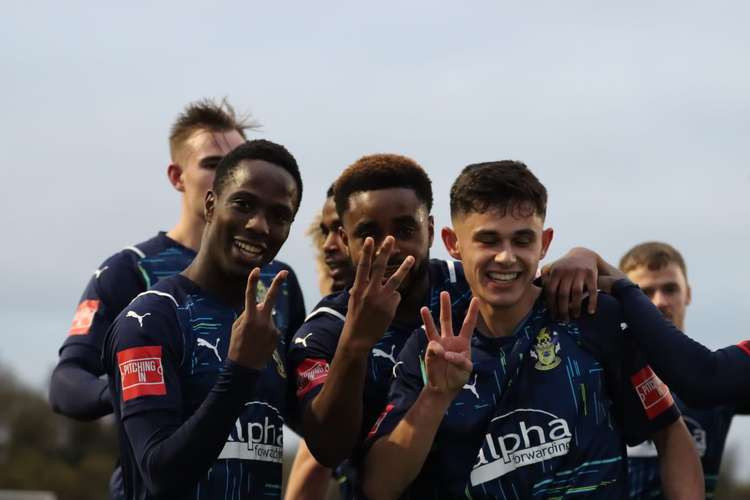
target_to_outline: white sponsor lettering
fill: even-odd
[[[499,427],[503,420],[517,413],[526,414],[527,419],[510,421],[510,426],[515,427],[515,431],[499,435],[492,432],[487,433],[470,476],[471,484],[475,486],[502,476],[516,469],[567,454],[572,436],[566,421],[546,411],[531,409],[519,409],[495,418],[492,422],[499,428],[508,429],[508,425]],[[529,425],[526,420],[532,417],[538,422],[541,415],[542,425]]]
[[[229,435],[218,459],[234,459],[281,463],[283,459],[283,433],[282,422],[277,409],[266,403],[258,401],[247,403],[246,406],[259,405],[272,409],[276,415],[266,415],[259,421],[252,421],[244,423],[239,418],[235,425],[236,436]]]

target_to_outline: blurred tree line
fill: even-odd
[[[99,500],[107,498],[108,483],[116,458],[116,429],[109,419],[85,423],[77,422],[52,412],[45,396],[24,386],[7,370],[0,367],[0,427],[0,489],[37,490],[46,490],[54,492],[60,500]]]
[[[116,460],[117,450],[116,428],[110,419],[82,423],[54,414],[51,410],[45,396],[23,385],[8,371],[0,366],[0,436],[0,489],[37,490],[46,490],[54,492],[60,500],[99,500],[107,498],[108,482]],[[750,500],[749,471],[737,471],[736,448],[729,443],[723,462],[716,499]],[[293,459],[294,450],[285,450],[285,477]],[[338,497],[334,481],[326,497],[331,500]],[[740,484],[735,478],[740,478],[744,481]]]

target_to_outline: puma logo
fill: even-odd
[[[396,368],[400,365],[404,363],[403,361],[398,361],[397,364],[396,362],[392,368],[392,374],[394,379],[397,378]]]
[[[313,332],[309,333],[305,336],[301,338],[298,337],[294,339],[294,344],[300,344],[304,346],[306,348],[308,347],[306,341],[313,333],[311,333]]]
[[[388,359],[395,365],[396,361],[394,357],[395,345],[391,345],[391,349],[389,354],[382,350],[377,348],[372,349],[372,354],[373,358],[382,357]]]
[[[135,318],[138,322],[140,327],[142,328],[143,326],[143,319],[147,316],[151,315],[151,313],[146,313],[143,315],[138,315],[135,311],[131,310],[126,313],[126,317],[130,317]]]
[[[95,270],[94,273],[95,277],[98,279],[104,271],[108,269],[108,266],[104,266],[103,268]]]
[[[468,383],[463,386],[463,389],[469,390],[470,391],[474,394],[477,399],[479,399],[479,396],[476,388],[477,380],[477,375],[475,372],[474,379],[474,380],[472,384],[468,384]]]
[[[221,339],[217,337],[215,345],[210,344],[209,342],[202,338],[197,338],[197,345],[202,347],[206,347],[214,352],[218,360],[221,362],[222,360],[218,352],[218,345]]]

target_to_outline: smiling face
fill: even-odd
[[[232,170],[218,195],[210,191],[206,197],[206,216],[208,224],[203,240],[211,259],[226,274],[246,277],[253,268],[265,265],[274,258],[287,237],[295,214],[298,195],[295,181],[291,174],[281,167],[263,160],[242,160]]]
[[[684,331],[684,326],[686,307],[690,304],[691,292],[685,275],[679,265],[670,261],[668,264],[658,269],[653,270],[645,266],[638,266],[627,273],[628,278],[639,286],[652,302],[662,313],[666,317],[676,325],[679,329]]]
[[[337,291],[345,289],[353,282],[354,274],[354,269],[345,244],[339,230],[342,226],[341,221],[336,211],[333,197],[327,198],[322,210],[320,226],[320,230],[324,239],[323,246],[324,261],[328,272],[332,280],[332,291]]]
[[[386,272],[386,276],[392,275],[408,255],[414,256],[415,262],[399,290],[403,293],[408,294],[412,285],[427,272],[430,248],[434,233],[433,221],[424,202],[420,201],[414,190],[406,188],[389,188],[352,193],[348,200],[348,207],[342,218],[343,226],[343,233],[354,267],[358,265],[365,239],[370,236],[374,239],[377,250],[387,235],[394,236],[395,242]]]
[[[532,284],[539,262],[545,255],[552,238],[552,229],[543,229],[543,219],[530,208],[525,209],[502,211],[495,209],[479,212],[460,213],[453,217],[453,228],[443,229],[443,240],[451,256],[462,261],[467,280],[474,295],[495,310],[532,306],[535,296]]]

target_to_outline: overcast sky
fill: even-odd
[[[687,317],[687,333],[715,348],[749,336],[740,318],[749,305],[746,292],[750,173],[750,29],[750,5],[744,2],[688,2],[682,1],[606,6],[600,2],[537,2],[522,5],[493,2],[380,2],[365,6],[348,3],[261,3],[171,2],[145,7],[74,2],[4,4],[0,20],[2,188],[0,219],[2,229],[0,313],[5,330],[0,345],[0,360],[34,387],[44,387],[86,281],[101,261],[116,250],[170,228],[178,216],[179,198],[166,179],[168,127],[187,102],[203,97],[228,97],[238,110],[250,112],[264,125],[260,136],[285,144],[300,162],[306,194],[288,241],[278,257],[296,267],[309,309],[318,299],[309,243],[303,233],[323,201],[325,190],[341,169],[366,153],[391,152],[413,156],[432,175],[437,226],[448,224],[448,188],[461,167],[471,162],[511,158],[526,162],[550,191],[548,222],[556,231],[549,257],[556,258],[573,245],[589,245],[614,262],[632,245],[652,238],[667,241],[683,251],[694,295]],[[744,471],[750,469],[750,417],[736,420],[730,444],[745,439]],[[432,255],[447,256],[438,241]]]

